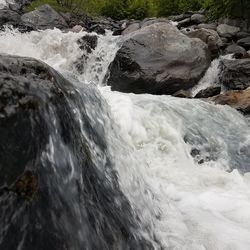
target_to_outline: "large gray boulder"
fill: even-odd
[[[105,138],[105,130],[102,125],[106,116],[105,104],[95,89],[86,85],[78,89],[62,76],[46,64],[31,58],[25,58],[7,55],[0,55],[0,179],[0,249],[39,250],[57,250],[108,249],[112,250],[123,249],[153,249],[150,243],[138,235],[139,229],[139,222],[127,199],[120,189],[113,162],[109,155]]]
[[[58,28],[61,29],[68,28],[68,26],[64,18],[60,15],[52,8],[48,5],[47,4],[39,7],[33,11],[25,14],[21,16],[21,19],[25,25],[34,29],[43,29],[41,30],[48,29]]]
[[[108,82],[112,89],[124,92],[160,94],[172,94],[181,89],[187,89],[196,85],[210,64],[210,55],[206,44],[199,39],[192,39],[183,34],[175,27],[169,23],[157,23],[139,30],[131,34],[130,38],[127,39],[117,53],[113,62],[110,66],[110,76]]]
[[[226,60],[227,59],[225,59],[220,63],[221,73],[220,77],[220,81],[227,89],[234,90],[241,90],[245,89],[250,86],[250,59]]]

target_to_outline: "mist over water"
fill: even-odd
[[[0,53],[33,57],[45,62],[57,70],[76,85],[92,84],[100,94],[109,115],[104,116],[105,139],[107,143],[109,152],[114,162],[121,188],[124,194],[128,199],[133,209],[140,219],[140,233],[153,242],[157,242],[161,244],[153,244],[156,250],[160,245],[163,249],[188,250],[249,250],[250,240],[250,165],[250,125],[248,120],[235,110],[226,106],[220,106],[198,100],[181,99],[168,96],[139,95],[114,92],[104,83],[109,64],[113,59],[121,41],[119,37],[112,37],[109,33],[104,36],[98,36],[98,44],[96,49],[89,55],[87,60],[81,62],[84,66],[83,73],[79,74],[75,66],[85,52],[80,49],[77,40],[88,33],[64,33],[56,29],[22,34],[7,27],[6,31],[0,33]],[[207,86],[217,78],[217,61],[214,61],[195,92]],[[95,120],[99,117],[90,117]]]

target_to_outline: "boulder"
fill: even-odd
[[[180,90],[176,92],[171,96],[182,98],[191,98],[191,92],[188,90]]]
[[[240,28],[238,27],[232,26],[225,24],[221,24],[217,26],[217,31],[219,35],[223,37],[230,38],[234,36],[236,36],[236,35],[240,30]]]
[[[243,38],[237,41],[237,44],[245,48],[249,49],[250,47],[250,35],[249,37]]]
[[[126,35],[133,32],[138,30],[139,28],[140,30],[140,23],[138,22],[137,22],[130,24],[122,33],[122,35]]]
[[[246,59],[228,60],[225,59],[220,62],[221,73],[220,76],[220,81],[227,89],[232,90],[240,90],[245,89],[250,86],[250,59]]]
[[[78,89],[47,65],[34,59],[5,55],[0,55],[0,190],[0,249],[38,250],[87,249],[150,249],[154,248],[146,240],[137,235],[138,227],[138,222],[126,198],[120,190],[119,185],[112,160],[109,156],[105,138],[105,131],[103,126],[104,118],[108,115],[104,109],[105,105],[97,91],[89,86],[84,86],[84,89]]]
[[[210,56],[206,44],[199,39],[194,38],[190,38],[183,34],[175,27],[169,23],[158,23],[146,27],[135,32],[126,40],[118,51],[113,62],[110,64],[110,76],[108,82],[112,89],[124,92],[160,94],[172,94],[181,89],[187,89],[196,85],[210,64]]]
[[[232,44],[228,46],[227,46],[224,52],[226,53],[224,54],[235,54],[235,53],[244,55],[246,52],[246,50],[242,47],[236,44]]]
[[[16,26],[20,24],[21,20],[21,16],[17,13],[14,11],[7,9],[0,9],[0,26],[5,25],[11,25]]]
[[[236,36],[238,40],[243,38],[250,37],[250,33],[241,31],[237,33]]]
[[[61,29],[68,28],[68,26],[64,18],[60,15],[52,8],[49,5],[45,4],[32,11],[21,16],[22,21],[26,26],[31,27],[34,29],[41,29],[41,30],[57,28]]]
[[[185,19],[178,22],[177,27],[180,28],[185,28],[190,26],[194,24],[194,23],[191,19],[191,17],[189,17]]]
[[[207,20],[206,19],[205,15],[201,14],[193,14],[191,17],[191,21],[197,24],[203,23]]]
[[[200,29],[193,30],[189,32],[186,32],[187,36],[191,37],[192,38],[198,38],[200,39],[208,45],[208,48],[211,53],[212,58],[214,58],[218,57],[220,49],[223,43],[217,32],[213,30],[205,29],[202,28]]]
[[[190,18],[192,16],[189,14],[179,14],[181,15],[169,16],[168,19],[173,21],[175,22],[178,22],[183,20],[187,18]]]
[[[198,28],[200,28],[201,30],[201,28],[205,29],[214,30],[216,31],[217,27],[217,24],[215,23],[211,23],[205,24],[207,23],[200,23],[202,24],[198,24]]]
[[[220,94],[221,90],[221,87],[219,86],[213,87],[215,86],[210,86],[212,87],[209,87],[200,91],[196,94],[194,98],[206,98],[214,96]]]
[[[95,33],[100,34],[104,35],[105,34],[105,30],[102,25],[98,24],[96,24],[92,25],[89,29],[90,32],[97,32]]]
[[[250,115],[250,88],[248,88],[244,90],[232,90],[227,92],[227,93],[216,96],[211,98],[210,100],[217,104],[224,105],[228,105],[236,109],[241,112],[245,115]]]

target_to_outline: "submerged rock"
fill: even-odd
[[[220,81],[227,89],[232,90],[240,90],[245,89],[250,86],[250,60],[248,57],[247,59],[227,60],[225,59],[220,62],[221,73],[220,76]]]
[[[0,55],[0,190],[0,249],[38,250],[87,249],[153,249],[147,241],[136,234],[138,221],[135,219],[128,201],[120,190],[113,164],[109,156],[105,140],[105,131],[100,122],[106,114],[100,97],[97,90],[85,85],[84,90],[76,89],[58,73],[47,65],[34,59],[5,55]]]
[[[41,30],[57,28],[62,29],[68,28],[68,26],[64,18],[60,15],[52,8],[49,5],[45,4],[32,11],[21,16],[22,21],[25,25],[34,29],[43,29]]]
[[[175,27],[169,23],[158,23],[146,27],[132,33],[129,39],[125,41],[120,49],[119,49],[113,62],[110,66],[110,76],[108,83],[112,89],[124,92],[160,94],[172,94],[181,89],[187,89],[197,84],[210,64],[210,56],[206,44],[199,39],[192,39],[183,34]]]

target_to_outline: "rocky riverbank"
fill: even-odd
[[[223,55],[232,54],[233,60],[221,59],[219,64],[220,78],[219,82],[196,94],[194,98],[208,98],[219,94],[234,95],[234,91],[240,90],[244,92],[250,85],[250,20],[239,19],[233,20],[222,18],[213,22],[209,21],[203,11],[196,13],[188,13],[176,16],[171,16],[167,18],[149,18],[141,21],[133,20],[116,21],[105,17],[93,18],[83,15],[73,16],[68,13],[58,13],[48,5],[44,5],[28,13],[23,13],[23,6],[26,2],[16,5],[12,5],[0,10],[0,26],[10,25],[24,32],[57,28],[66,31],[78,32],[82,30],[104,35],[107,30],[113,31],[113,35],[120,35],[124,37],[124,42],[110,66],[110,76],[108,82],[113,90],[125,92],[160,94],[170,94],[175,96],[193,98],[189,91],[198,84],[213,60]],[[89,52],[96,47],[96,40],[83,38],[80,43],[83,48],[91,48]],[[244,97],[244,105],[250,105],[248,99]],[[79,70],[81,69],[81,63],[77,63]],[[220,98],[217,98],[217,103],[220,103]]]

